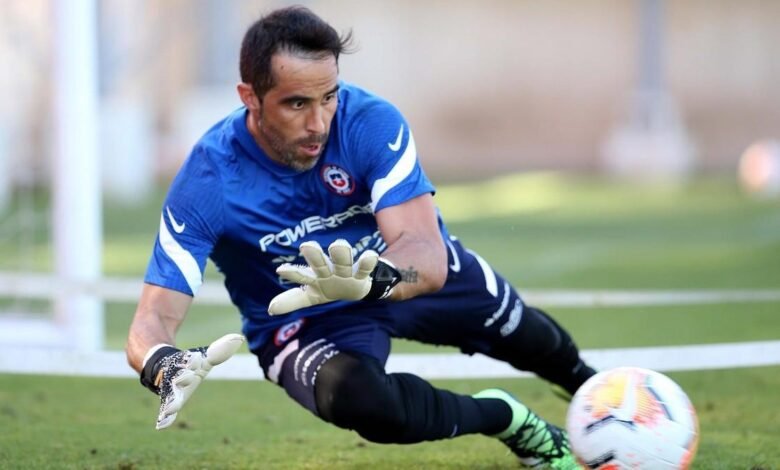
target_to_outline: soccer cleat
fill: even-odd
[[[527,467],[537,469],[572,470],[581,469],[570,449],[566,433],[561,429],[545,421],[506,391],[498,389],[488,389],[475,394],[474,398],[481,399],[492,398],[501,400],[508,404],[512,411],[512,420],[510,426],[504,431],[494,436],[501,440],[520,460]]]

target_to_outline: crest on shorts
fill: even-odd
[[[355,188],[354,180],[348,172],[339,166],[332,164],[327,164],[322,169],[321,175],[324,182],[331,191],[339,195],[346,196],[352,194]]]
[[[276,346],[280,346],[285,343],[298,332],[304,323],[304,319],[299,319],[293,322],[288,323],[280,327],[277,331],[274,339],[274,343]]]

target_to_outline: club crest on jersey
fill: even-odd
[[[274,339],[274,343],[276,346],[280,346],[285,343],[298,332],[304,323],[304,319],[299,319],[293,322],[288,323],[280,327],[277,331]]]
[[[329,189],[339,195],[346,196],[352,194],[355,188],[354,181],[350,174],[340,167],[333,164],[328,164],[323,167],[321,175],[324,182]]]

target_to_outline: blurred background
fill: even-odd
[[[302,1],[341,31],[353,30],[359,50],[341,59],[342,79],[358,83],[396,103],[413,126],[425,167],[436,182],[489,177],[507,172],[546,169],[586,172],[657,173],[672,177],[693,172],[736,172],[743,151],[754,142],[780,135],[780,56],[773,50],[780,41],[780,3],[769,0],[704,0],[524,1],[520,0],[363,2],[347,1]],[[95,44],[100,120],[100,156],[106,195],[131,201],[148,193],[154,183],[169,180],[197,138],[217,119],[240,104],[234,89],[239,80],[237,61],[242,33],[260,14],[290,2],[245,0],[100,0],[96,2]],[[9,192],[19,185],[48,185],[51,180],[54,94],[58,92],[53,70],[58,41],[54,2],[45,0],[5,0],[0,9],[0,135],[0,190],[7,205]],[[643,149],[627,152],[625,140],[642,143]]]

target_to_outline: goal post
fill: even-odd
[[[102,228],[101,203],[102,197],[98,152],[98,126],[97,7],[95,0],[76,0],[68,2],[52,2],[54,33],[54,91],[54,137],[52,169],[53,187],[52,206],[54,265],[58,282],[90,282],[99,279],[101,272]],[[96,296],[85,293],[58,292],[53,299],[55,319],[70,346],[81,351],[99,351],[103,345],[103,308],[101,300]]]

